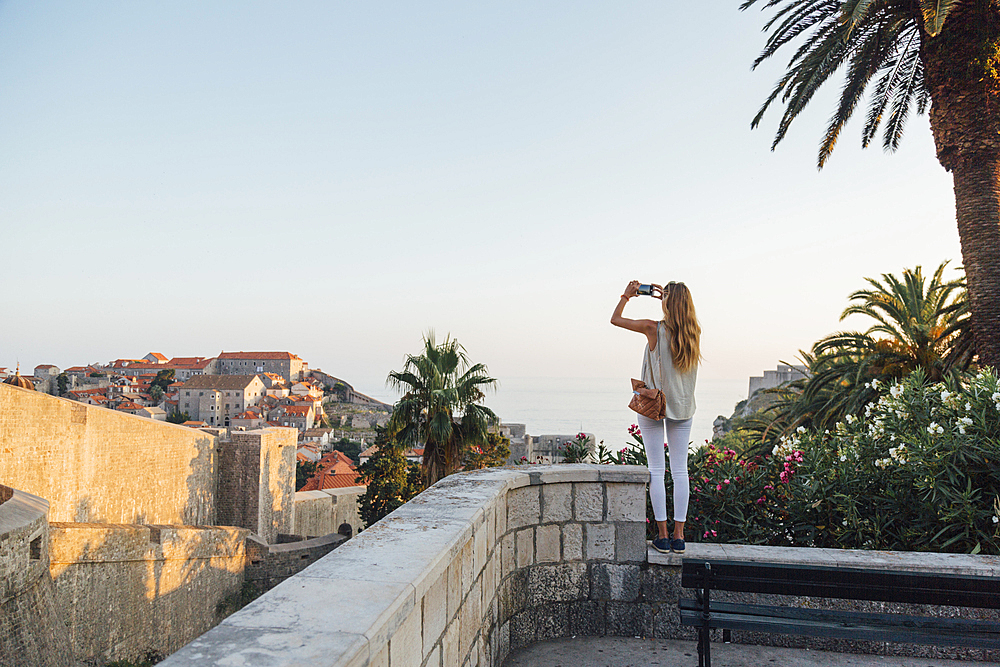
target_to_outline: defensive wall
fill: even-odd
[[[58,615],[53,585],[48,566],[49,536],[46,518],[48,503],[42,498],[0,485],[0,589],[0,664],[4,667],[63,667],[70,664],[71,658],[66,630]]]
[[[49,526],[53,538],[49,569],[55,582],[55,602],[76,658],[102,665],[103,661],[128,660],[137,661],[150,654],[166,655],[213,626],[235,607],[244,583],[245,541],[249,531],[241,528],[164,525],[53,523]]]
[[[347,487],[341,488],[296,492],[294,498],[295,503],[293,533],[307,538],[318,537],[338,532],[341,525],[346,523],[352,527],[352,534],[357,534],[363,526],[359,511],[358,499],[365,491],[365,487]]]
[[[284,582],[162,662],[162,667],[313,665],[327,667],[499,667],[511,650],[544,639],[577,635],[642,636],[693,640],[693,630],[679,625],[680,557],[653,552],[645,543],[645,468],[575,464],[475,471],[447,477],[341,547]],[[814,563],[842,567],[866,567],[1000,576],[1000,558],[991,556],[812,549],[690,543],[690,556],[719,559]],[[999,652],[735,633],[732,641],[868,653],[917,655],[997,661]],[[997,613],[957,608],[934,609],[940,615],[997,618]],[[905,606],[837,600],[844,608],[905,610]],[[815,605],[815,598],[786,598],[778,604]],[[774,605],[776,596],[741,596]]]
[[[148,523],[206,525],[216,524],[216,437],[203,432],[6,385],[0,383],[0,482],[49,501],[49,521],[67,522]]]
[[[167,654],[202,633],[240,605],[252,590],[263,590],[320,558],[344,541],[338,536],[274,546],[280,534],[295,533],[295,429],[272,428],[236,433],[230,442],[207,432],[164,423],[0,384],[0,483],[0,542],[0,667],[69,666],[82,659],[93,664]],[[348,503],[358,495],[326,496],[325,511],[312,512],[310,529],[320,529],[347,514]]]

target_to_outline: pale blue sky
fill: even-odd
[[[950,177],[936,162],[926,116],[913,117],[899,154],[861,149],[858,123],[850,125],[826,170],[815,170],[816,148],[837,91],[831,88],[801,117],[776,153],[769,150],[777,112],[756,132],[748,124],[779,74],[783,60],[751,73],[749,65],[763,44],[760,12],[739,13],[736,2],[358,3],[336,2],[0,2],[0,205],[4,274],[0,366],[71,365],[161,351],[168,355],[213,355],[222,350],[287,349],[371,392],[418,347],[426,328],[454,335],[497,376],[621,376],[636,374],[642,341],[606,323],[627,280],[685,280],[693,290],[704,329],[704,378],[746,378],[840,327],[837,318],[863,277],[948,259],[960,265]],[[652,300],[632,304],[626,315],[655,316]]]

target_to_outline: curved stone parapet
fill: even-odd
[[[160,664],[166,667],[215,665],[418,666],[500,665],[510,650],[543,638],[576,634],[605,634],[594,623],[609,623],[610,611],[596,608],[624,581],[623,571],[637,569],[646,561],[645,492],[649,472],[642,467],[575,464],[475,471],[447,477],[304,571],[290,578]]]
[[[47,520],[48,502],[36,496],[0,485],[0,498],[6,498],[0,505],[0,664],[22,667],[63,667],[72,664],[66,631],[57,614],[52,581],[49,572],[49,528]]]

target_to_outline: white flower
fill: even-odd
[[[971,411],[972,407],[971,403],[970,402],[966,402],[965,406],[965,410],[967,411]]]
[[[853,414],[848,414],[845,416],[845,420],[846,420],[848,424],[854,424],[856,420],[856,419]]]
[[[938,435],[943,433],[944,429],[940,425],[935,422],[931,422],[927,428],[927,432],[932,435]]]
[[[952,393],[946,390],[943,390],[940,395],[943,402],[948,400],[951,397]]]
[[[806,429],[802,426],[800,426],[795,430],[799,433],[805,433],[806,431]]]
[[[968,426],[973,424],[973,420],[971,418],[967,417],[961,417],[958,421],[962,424]]]
[[[1000,518],[998,518],[995,514],[992,518],[992,522],[995,524],[1000,523]]]
[[[877,390],[879,387],[879,383],[877,379],[873,379],[870,384],[870,388]]]
[[[893,397],[897,398],[902,395],[903,391],[903,387],[897,383],[890,389],[890,393]]]
[[[993,402],[1000,403],[1000,391],[993,393],[992,398]]]
[[[846,455],[842,454],[840,456],[840,461],[842,462],[846,462],[847,460],[847,459]]]

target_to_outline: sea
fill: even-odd
[[[598,378],[502,377],[497,390],[488,394],[483,403],[494,411],[504,423],[524,423],[529,435],[574,435],[579,432],[591,433],[611,449],[619,449],[631,440],[627,427],[636,422],[634,413],[627,407],[632,395],[629,377]],[[736,403],[747,398],[748,377],[737,379],[699,379],[696,388],[696,413],[693,421],[691,438],[694,446],[712,438],[712,423],[720,415],[728,417],[733,413]],[[372,395],[391,404],[397,397],[388,395]]]

